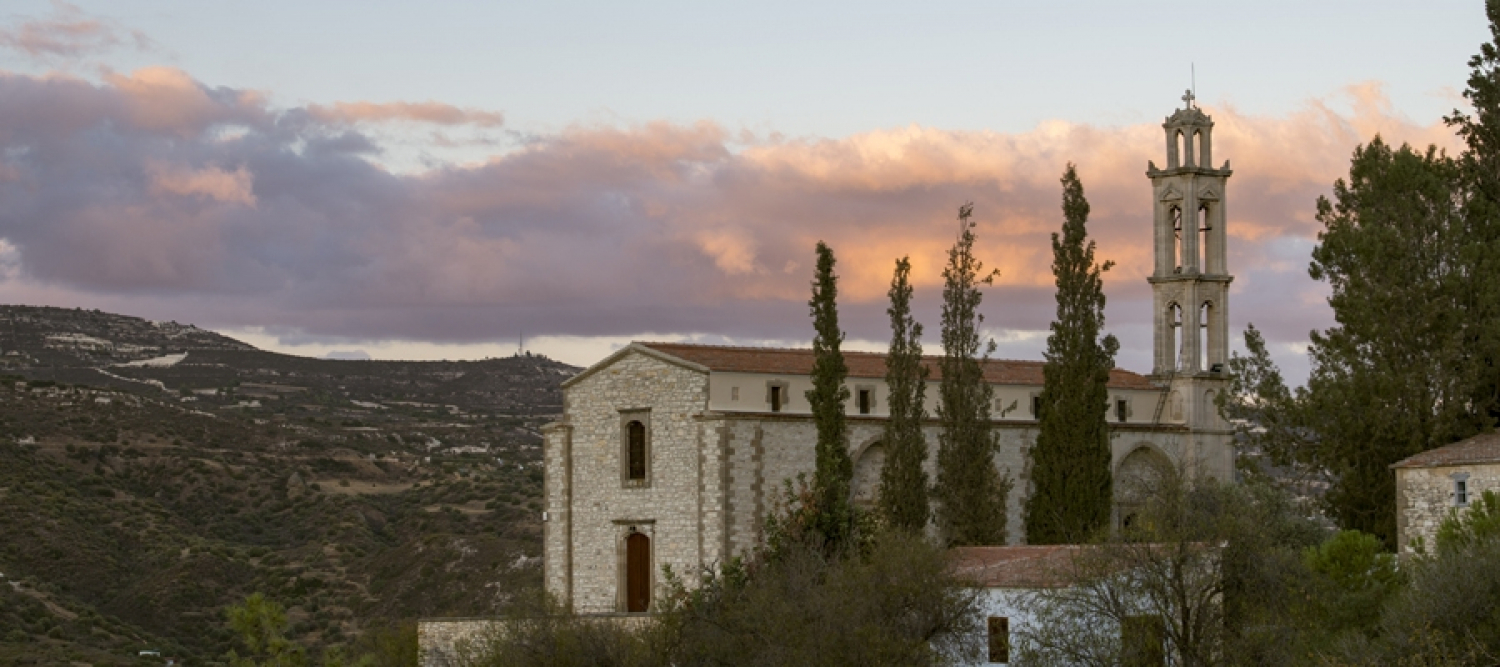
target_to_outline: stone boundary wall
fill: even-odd
[[[461,643],[470,643],[504,626],[499,619],[468,618],[466,619],[445,619],[419,620],[417,625],[419,665],[423,667],[458,667],[458,648]]]
[[[494,618],[449,618],[445,619],[420,619],[417,626],[418,642],[418,658],[420,667],[461,667],[460,649],[474,650],[481,639],[503,630],[511,620]],[[610,622],[624,625],[635,630],[651,620],[652,616],[639,614],[589,614],[578,616],[579,621],[592,622]]]

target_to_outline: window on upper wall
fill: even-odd
[[[1470,476],[1466,473],[1457,473],[1451,476],[1453,482],[1452,503],[1456,507],[1467,507],[1469,498],[1469,491],[1467,485],[1467,481]]]
[[[780,412],[783,404],[783,395],[784,387],[777,385],[773,385],[769,387],[770,397],[771,412]]]
[[[1031,398],[1031,408],[1032,416],[1037,419],[1040,419],[1042,407],[1042,399],[1040,395],[1033,395]]]
[[[1128,400],[1124,399],[1117,399],[1115,407],[1116,418],[1118,422],[1123,422],[1127,421],[1129,410]]]
[[[627,424],[627,480],[634,481],[644,481],[646,478],[647,460],[646,427],[641,421],[633,420]]]
[[[1008,617],[989,616],[987,625],[988,634],[988,663],[1009,663],[1009,653],[1010,643],[1009,638]]]
[[[858,404],[859,414],[866,415],[870,414],[872,406],[872,390],[866,389],[860,389],[858,392]]]
[[[731,388],[731,401],[739,401],[739,387],[736,386]]]

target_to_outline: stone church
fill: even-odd
[[[663,567],[692,574],[745,551],[757,543],[762,522],[784,480],[814,471],[815,430],[805,393],[811,386],[812,350],[705,346],[669,343],[632,343],[563,383],[564,415],[545,429],[545,586],[580,613],[649,612]],[[1166,159],[1163,169],[1148,161],[1153,211],[1154,364],[1149,376],[1118,369],[1110,372],[1108,416],[1116,480],[1125,480],[1165,463],[1224,480],[1233,477],[1233,439],[1213,403],[1226,384],[1229,276],[1226,260],[1226,186],[1230,167],[1212,167],[1212,119],[1193,105],[1190,93],[1184,107],[1165,119]],[[994,425],[1000,439],[993,465],[1016,482],[1007,503],[1009,544],[1024,544],[1022,513],[1028,488],[1028,451],[1038,436],[1036,413],[1044,375],[1039,361],[990,360],[984,374],[995,390]],[[848,365],[850,452],[854,465],[854,502],[872,504],[884,455],[881,441],[888,395],[883,354],[845,352]],[[1133,505],[1125,484],[1117,483],[1116,522],[1128,520]],[[937,445],[938,427],[934,420],[924,427],[932,469]],[[933,415],[938,388],[928,386],[926,412]],[[926,359],[936,385],[937,357]]]

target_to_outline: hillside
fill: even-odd
[[[397,362],[316,360],[270,353],[194,327],[89,311],[0,306],[0,535],[0,664],[158,664],[133,657],[148,648],[196,665],[216,659],[232,646],[221,610],[252,592],[261,591],[289,607],[296,639],[319,647],[347,643],[367,625],[431,615],[497,614],[519,590],[540,585],[540,426],[560,413],[559,382],[579,370],[535,355],[467,362]]]

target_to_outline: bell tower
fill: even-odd
[[[1228,294],[1232,276],[1228,273],[1226,246],[1226,182],[1232,172],[1228,161],[1216,169],[1212,161],[1212,119],[1195,106],[1192,90],[1183,95],[1184,107],[1165,119],[1166,164],[1163,169],[1148,161],[1147,175],[1152,184],[1154,207],[1154,272],[1148,279],[1154,294],[1154,358],[1152,379],[1167,390],[1156,421],[1183,423],[1191,429],[1222,430],[1213,399],[1226,383],[1225,366],[1228,360]]]

